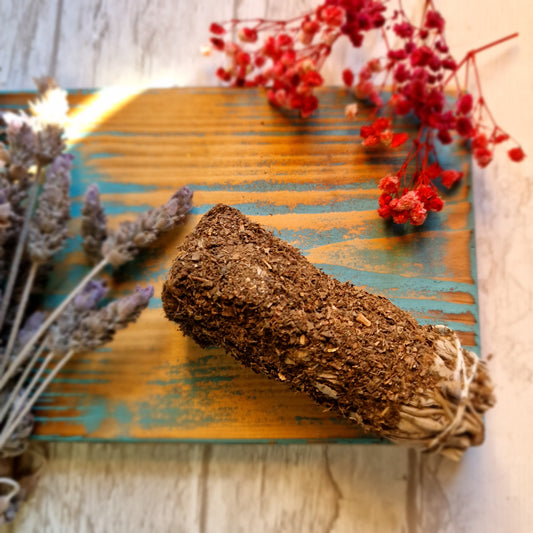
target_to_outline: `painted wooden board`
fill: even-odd
[[[330,274],[387,297],[421,321],[445,324],[457,330],[464,344],[477,350],[479,341],[473,219],[467,152],[455,146],[441,154],[444,165],[462,169],[469,178],[448,197],[444,212],[432,215],[422,228],[400,228],[384,223],[376,214],[378,178],[399,167],[406,153],[401,150],[364,152],[357,133],[367,117],[361,112],[357,122],[345,121],[343,108],[352,99],[345,90],[329,89],[320,92],[321,106],[318,115],[305,121],[271,109],[260,90],[192,89],[133,90],[119,88],[71,92],[72,118],[69,133],[76,162],[73,174],[74,217],[79,216],[81,195],[88,183],[97,182],[112,225],[166,201],[177,188],[188,184],[194,191],[195,207],[185,227],[165,239],[161,244],[118,272],[112,284],[117,295],[132,289],[138,283],[154,283],[156,296],[137,324],[118,334],[114,342],[102,351],[78,357],[65,368],[37,406],[37,437],[43,439],[99,439],[122,440],[161,439],[208,441],[319,441],[366,440],[353,425],[331,416],[306,398],[251,372],[216,348],[203,350],[182,335],[164,318],[159,297],[162,284],[178,244],[209,208],[220,201],[234,206],[303,251],[309,260]],[[66,294],[86,269],[77,235],[79,223],[73,220],[72,239],[50,285],[49,306]],[[20,107],[29,96],[21,93],[0,95],[0,107]]]

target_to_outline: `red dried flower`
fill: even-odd
[[[239,38],[242,42],[253,43],[257,42],[258,36],[257,31],[254,29],[245,27],[240,30],[238,34]]]
[[[438,143],[450,144],[455,134],[469,140],[474,158],[482,168],[491,162],[495,146],[510,139],[496,124],[481,93],[475,57],[482,50],[516,36],[515,34],[468,53],[459,64],[451,55],[444,36],[445,21],[434,5],[435,0],[428,0],[422,28],[412,24],[400,4],[390,16],[386,12],[386,0],[326,0],[312,12],[286,21],[230,21],[223,24],[211,24],[211,45],[226,55],[228,65],[217,70],[217,76],[223,81],[239,87],[264,86],[271,105],[299,111],[301,117],[308,117],[318,108],[318,100],[313,90],[324,83],[320,70],[339,36],[346,35],[354,47],[360,47],[367,32],[380,27],[386,37],[387,32],[394,34],[394,39],[385,39],[386,59],[370,59],[356,74],[349,67],[342,72],[343,84],[353,88],[355,96],[375,106],[381,117],[360,129],[364,147],[397,147],[407,143],[407,133],[394,133],[391,118],[411,114],[421,123],[419,133],[396,175],[383,178],[380,183],[379,215],[399,223],[422,224],[429,211],[440,211],[444,205],[433,183],[440,175],[443,186],[450,187],[461,179],[462,173],[453,169],[443,170],[435,160],[438,156]],[[382,82],[374,79],[376,73],[384,70],[385,81],[392,81],[392,95],[385,102],[381,95]],[[457,81],[459,97],[454,105],[447,100],[445,89],[449,81]],[[475,79],[477,92],[466,94],[459,83],[459,71],[465,73],[465,87],[467,79]],[[507,151],[510,160],[520,161],[526,156],[521,148],[517,146]],[[357,104],[345,107],[346,117],[353,119],[357,112]],[[238,34],[238,41],[224,40],[221,36],[231,32]],[[394,40],[400,44],[394,49],[388,44]],[[469,71],[475,74],[467,77]]]
[[[399,186],[399,180],[398,176],[391,175],[387,175],[380,180],[378,187],[385,193],[389,195],[393,195],[397,194]]]
[[[217,23],[211,23],[209,31],[212,33],[216,35],[221,35],[225,33],[226,31],[223,26]]]
[[[351,69],[345,69],[342,74],[343,82],[347,87],[351,87],[353,85],[354,81],[354,75]]]
[[[422,225],[425,221],[427,217],[427,211],[422,203],[418,203],[409,213],[409,221],[414,225]]]
[[[386,205],[379,207],[377,211],[379,216],[385,219],[387,219],[391,217],[393,213],[393,211],[389,205]]]
[[[366,147],[374,147],[380,144],[380,138],[376,135],[372,135],[365,137],[362,144]]]
[[[473,155],[476,161],[481,168],[485,167],[492,161],[493,157],[493,153],[490,149],[486,148],[480,148],[473,151]]]
[[[402,211],[407,211],[411,210],[421,203],[416,192],[412,190],[407,192],[406,192],[399,198],[396,209]]]
[[[525,158],[525,154],[521,147],[516,147],[508,151],[508,155],[511,160],[515,162],[519,162],[521,161]]]
[[[458,116],[456,123],[456,132],[463,137],[468,138],[474,136],[475,132],[471,119],[465,116]]]
[[[316,71],[309,71],[304,74],[304,75],[302,79],[302,82],[310,86],[314,87],[322,85],[324,80],[323,79],[321,75]]]
[[[425,206],[428,211],[432,211],[437,212],[441,211],[444,205],[444,203],[440,197],[436,196],[432,198],[426,203],[425,202]]]
[[[225,43],[223,39],[215,37],[211,37],[210,41],[214,48],[220,51],[223,51],[225,48]]]
[[[358,111],[358,107],[356,103],[348,104],[345,108],[345,117],[350,120],[354,120],[357,115]]]
[[[439,34],[444,30],[445,22],[442,16],[438,12],[433,10],[429,10],[426,16],[425,27],[429,29],[435,29]]]
[[[330,5],[326,5],[317,9],[317,18],[325,23],[329,26],[337,27],[343,25],[345,18],[345,12],[343,8],[336,6]]]
[[[399,224],[404,224],[409,221],[409,213],[406,211],[393,211],[392,215],[393,221],[394,223]]]
[[[398,23],[393,26],[393,30],[396,35],[402,38],[407,39],[411,38],[414,33],[414,27],[410,23],[406,21],[402,21],[401,23]]]
[[[457,109],[459,113],[463,114],[467,114],[472,110],[473,104],[473,98],[471,94],[467,93],[460,98],[457,105]]]
[[[394,134],[392,130],[388,129],[380,133],[379,138],[380,142],[385,146],[390,146],[393,140]]]
[[[400,132],[402,133],[397,133],[393,136],[391,144],[391,148],[395,148],[400,146],[404,144],[408,139],[408,135],[404,132]]]
[[[444,187],[450,188],[456,183],[463,177],[463,173],[452,169],[448,169],[441,173],[441,182]]]

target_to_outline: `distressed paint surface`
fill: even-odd
[[[441,214],[432,214],[423,228],[400,228],[383,223],[376,213],[378,179],[400,164],[406,154],[401,150],[364,152],[358,143],[358,130],[368,115],[363,112],[355,123],[343,120],[343,106],[351,100],[344,90],[331,89],[321,92],[321,110],[315,118],[305,121],[279,113],[268,105],[261,90],[169,89],[116,93],[107,105],[105,91],[72,91],[72,152],[76,155],[72,189],[74,197],[73,216],[79,216],[82,192],[89,183],[98,182],[111,226],[166,201],[175,189],[188,184],[194,191],[194,210],[185,227],[120,271],[113,285],[117,293],[133,289],[136,283],[154,283],[156,296],[137,324],[118,334],[113,344],[100,352],[81,356],[66,367],[36,407],[39,439],[71,439],[223,441],[293,442],[365,439],[354,426],[329,416],[307,399],[244,368],[217,349],[202,350],[163,317],[160,298],[161,286],[174,255],[174,249],[208,209],[220,201],[235,206],[302,251],[310,260],[329,274],[385,296],[423,322],[442,323],[456,329],[466,345],[478,350],[478,317],[470,179],[446,197],[448,205]],[[55,305],[75,284],[87,267],[75,237],[63,253],[64,258],[51,283],[48,305]],[[464,169],[469,177],[466,152],[443,150],[443,165]],[[17,107],[27,100],[25,93],[0,97],[0,106]],[[76,234],[79,222],[74,220],[71,231]]]

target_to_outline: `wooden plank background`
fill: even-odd
[[[329,414],[306,398],[241,366],[218,349],[201,349],[163,317],[160,294],[177,245],[208,209],[220,202],[234,206],[300,249],[315,265],[341,280],[351,282],[388,298],[423,322],[442,323],[457,330],[465,345],[477,350],[478,320],[474,241],[467,152],[463,146],[441,152],[442,167],[464,169],[465,181],[446,196],[447,210],[430,216],[423,227],[387,225],[376,213],[379,179],[406,158],[409,142],[400,149],[366,150],[362,148],[358,130],[371,120],[371,108],[362,109],[356,122],[344,120],[343,108],[354,99],[344,88],[320,91],[321,109],[313,119],[304,120],[277,112],[268,103],[262,90],[234,90],[193,88],[116,92],[111,100],[107,90],[73,92],[69,130],[75,162],[72,187],[74,217],[79,216],[83,191],[91,183],[98,183],[111,226],[165,202],[177,188],[187,184],[194,192],[194,208],[185,228],[119,272],[114,285],[116,295],[132,289],[138,283],[154,283],[155,297],[138,322],[101,351],[72,359],[37,405],[37,435],[42,439],[102,439],[113,440],[166,439],[215,441],[333,441],[363,437],[354,425]],[[48,304],[53,305],[67,295],[88,268],[80,249],[79,219],[74,219],[71,229],[72,237],[50,282]],[[0,99],[0,108],[12,109],[26,95],[6,95]],[[416,125],[406,123],[403,127],[415,137]]]
[[[498,152],[494,164],[482,172],[473,166],[473,201],[475,208],[481,343],[484,355],[493,354],[490,369],[497,386],[498,405],[487,416],[487,438],[483,446],[469,451],[459,465],[415,454],[397,446],[324,444],[276,446],[267,445],[51,443],[47,473],[32,503],[24,508],[12,530],[19,532],[109,531],[236,532],[308,532],[498,533],[502,531],[530,532],[533,515],[529,494],[533,485],[533,463],[530,458],[533,363],[532,282],[533,239],[531,229],[533,163],[531,157],[519,165],[510,163],[503,152]],[[0,34],[0,84],[4,90],[32,89],[32,76],[51,73],[65,86],[74,88],[145,84],[149,86],[216,84],[213,72],[218,58],[200,59],[197,48],[207,40],[206,26],[211,20],[263,15],[272,18],[286,17],[314,6],[315,1],[203,0],[194,3],[172,0],[143,1],[139,0],[0,0],[2,27]],[[533,71],[529,68],[533,57],[533,11],[527,0],[504,3],[499,0],[450,0],[436,2],[447,21],[447,40],[456,56],[517,30],[519,39],[478,56],[485,96],[501,125],[521,141],[527,154],[533,154],[531,130],[533,110],[529,103],[533,82]],[[364,49],[354,50],[341,41],[325,68],[327,84],[338,83],[340,69],[347,65],[357,66],[382,51],[378,38],[370,37]],[[403,0],[407,12],[418,17],[424,0]]]

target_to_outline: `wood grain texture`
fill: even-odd
[[[230,204],[272,230],[283,239],[298,247],[314,264],[342,281],[347,281],[388,298],[422,322],[441,323],[457,330],[465,344],[477,349],[478,321],[473,225],[467,155],[464,149],[442,152],[441,165],[465,170],[464,184],[447,196],[447,211],[430,215],[423,228],[400,228],[385,224],[376,213],[377,183],[390,167],[406,157],[408,148],[366,152],[357,141],[359,128],[369,120],[370,109],[361,109],[356,122],[343,120],[343,108],[353,98],[343,89],[320,90],[321,110],[313,119],[304,120],[279,113],[267,103],[263,90],[195,89],[145,90],[113,104],[100,121],[97,114],[108,95],[105,90],[73,92],[71,130],[77,130],[70,149],[75,156],[72,190],[74,215],[80,212],[80,198],[89,183],[98,183],[111,227],[136,213],[165,203],[175,189],[188,184],[194,192],[194,209],[186,227],[137,261],[118,272],[115,293],[127,291],[137,283],[154,283],[156,297],[137,323],[120,334],[103,351],[74,358],[59,375],[36,407],[38,436],[42,439],[108,439],[255,440],[335,440],[361,437],[358,428],[325,412],[305,397],[240,366],[219,350],[202,350],[162,316],[161,289],[178,244],[208,209],[220,202]],[[67,247],[49,285],[49,305],[57,304],[77,283],[89,266],[84,262],[76,237]],[[0,109],[30,96],[7,94],[0,98]],[[404,128],[415,136],[416,125],[405,123]],[[74,219],[72,234],[79,233],[79,220]],[[81,119],[88,114],[91,118],[89,126]]]
[[[531,273],[533,242],[529,220],[533,204],[531,156],[521,165],[510,164],[501,152],[492,166],[482,172],[473,171],[481,337],[484,354],[495,354],[490,367],[497,386],[498,405],[487,417],[487,440],[483,446],[469,451],[459,465],[419,458],[398,447],[312,445],[317,457],[328,455],[332,483],[327,483],[326,461],[306,461],[306,485],[298,483],[302,471],[290,466],[276,468],[285,447],[163,444],[122,445],[65,443],[50,445],[50,469],[33,502],[24,508],[12,531],[207,531],[233,531],[231,518],[255,531],[274,531],[274,524],[286,524],[285,531],[303,531],[315,518],[322,531],[348,532],[359,531],[421,533],[469,533],[530,532],[533,515],[529,494],[533,485],[533,469],[529,449],[533,434],[529,407],[533,402],[532,327],[533,291]],[[140,82],[127,47],[118,47],[119,37],[131,32],[132,21],[147,9],[144,2],[131,2],[126,11],[96,0],[78,0],[67,7],[83,28],[63,22],[56,28],[57,2],[53,0],[0,0],[4,18],[0,55],[2,88],[16,90],[31,87],[31,78],[55,63],[59,81],[69,87],[106,86],[125,80]],[[533,154],[531,129],[533,110],[528,104],[533,83],[533,72],[529,67],[533,58],[533,13],[527,0],[503,3],[499,0],[449,0],[437,3],[447,21],[447,39],[456,56],[514,31],[520,31],[520,39],[478,56],[486,97],[500,123],[522,142],[526,153]],[[156,54],[147,52],[143,82],[155,86],[163,60],[175,60],[167,51],[178,47],[184,50],[191,86],[213,81],[212,68],[217,59],[197,61],[196,48],[205,42],[204,24],[199,20],[193,31],[171,32],[178,20],[166,17],[168,31],[156,34],[162,44]],[[274,0],[201,0],[207,21],[224,18],[246,4],[249,16],[267,11],[275,18],[288,11],[291,3]],[[374,49],[351,50],[340,45],[326,69],[328,83],[337,83],[339,71],[347,64],[356,65],[373,54]],[[250,463],[255,462],[253,472],[264,471],[264,508],[254,499],[250,512],[226,493],[239,487],[252,489],[258,477],[250,478]],[[109,20],[113,29],[99,41],[82,41],[78,34],[98,35],[98,11]],[[23,32],[20,25],[29,7],[39,13],[37,30]],[[94,64],[99,45],[110,58],[97,64],[97,80],[91,78],[85,66]],[[308,505],[307,492],[319,485],[325,503],[320,506]],[[188,9],[189,3],[167,0],[156,4],[168,14],[178,4]],[[311,451],[308,445],[290,446],[293,457],[303,459]],[[406,3],[411,13],[421,12],[423,0]],[[146,20],[147,35],[160,23],[156,16]],[[56,61],[52,57],[53,44],[59,35]],[[135,45],[137,56],[144,54],[141,46]],[[400,476],[390,475],[399,464]],[[189,473],[201,462],[198,474]]]

